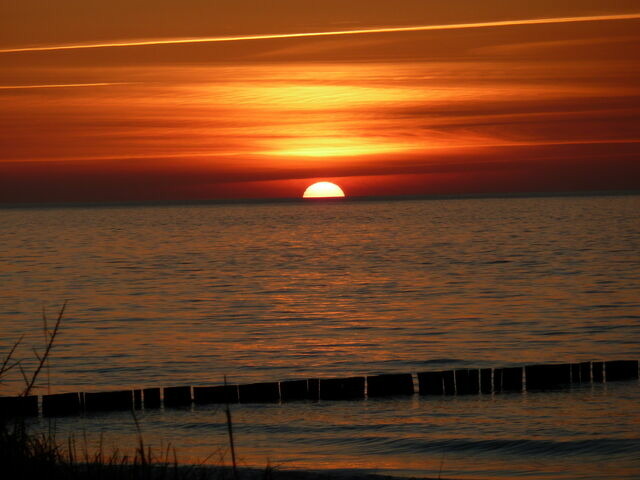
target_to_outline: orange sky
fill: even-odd
[[[348,195],[376,195],[640,189],[640,7],[636,1],[540,1],[524,7],[513,1],[350,0],[318,2],[223,0],[89,2],[64,0],[5,2],[0,6],[0,202],[106,201],[297,197],[315,180],[337,181]]]

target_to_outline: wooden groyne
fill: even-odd
[[[306,400],[353,400],[418,394],[426,396],[469,395],[533,392],[565,388],[578,384],[591,384],[639,379],[639,360],[613,360],[575,363],[531,365],[516,367],[448,370],[340,378],[291,380],[237,385],[189,386],[178,386],[85,393],[75,392],[23,397],[0,397],[0,417],[37,416],[53,417],[98,412],[138,409],[179,408],[193,405],[235,403],[273,403]]]

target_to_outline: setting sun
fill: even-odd
[[[345,197],[343,190],[337,185],[333,183],[329,182],[317,182],[308,187],[303,194],[303,198],[328,198]]]

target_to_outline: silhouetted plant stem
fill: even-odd
[[[60,310],[54,327],[49,336],[44,352],[41,357],[34,349],[34,352],[39,361],[38,365],[32,374],[31,379],[27,381],[27,385],[23,393],[23,396],[29,396],[34,386],[38,376],[47,361],[49,356],[59,329],[67,302],[66,300]]]
[[[232,465],[234,480],[238,480],[238,475],[236,462],[234,442],[233,436],[232,421],[230,408],[228,399],[226,374],[224,377],[225,394],[226,410],[226,414],[228,431],[230,446],[231,457],[232,461]]]
[[[25,335],[22,335],[13,345],[2,362],[0,366],[0,382],[2,381],[2,377],[6,374],[13,368],[19,365],[20,361],[12,361],[13,356],[16,350],[21,343]]]

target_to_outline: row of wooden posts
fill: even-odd
[[[547,390],[559,388],[573,384],[600,383],[613,381],[639,379],[638,360],[615,360],[613,361],[531,365],[523,367],[464,369],[420,372],[414,375],[410,373],[326,379],[309,379],[239,385],[197,386],[181,386],[88,393],[79,392],[43,395],[40,402],[38,396],[18,397],[0,397],[0,416],[37,416],[41,412],[43,416],[58,416],[103,411],[184,407],[192,404],[285,402],[301,400],[352,400],[390,396],[411,395],[415,393],[414,380],[416,376],[419,395],[466,395]]]

